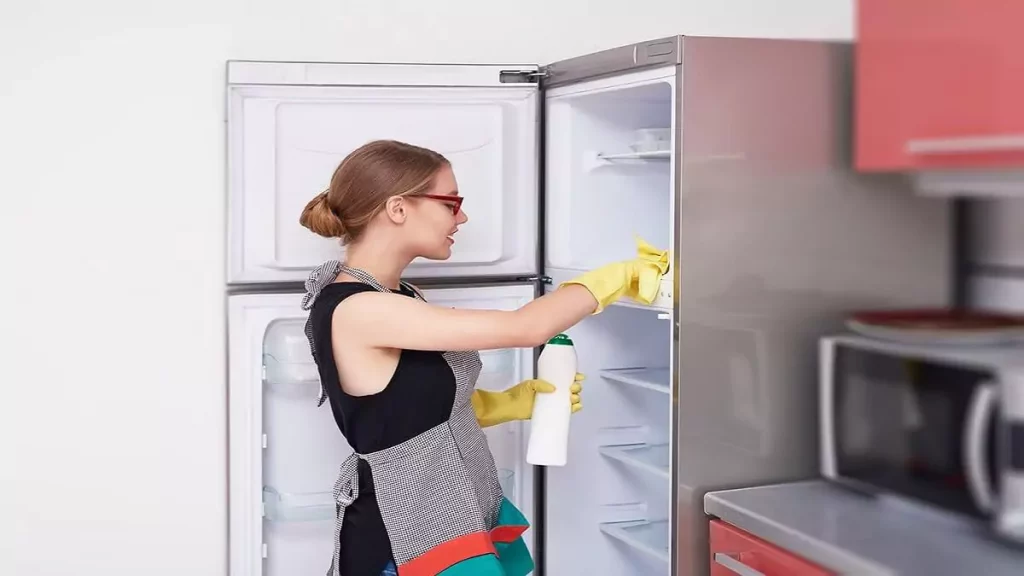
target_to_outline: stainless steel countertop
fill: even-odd
[[[704,500],[706,513],[838,573],[860,576],[1024,576],[1024,546],[1016,547],[994,539],[982,523],[950,515],[894,498],[865,496],[824,481],[809,481],[706,493]]]

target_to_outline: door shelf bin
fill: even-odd
[[[304,332],[304,320],[296,318],[275,320],[267,328],[263,342],[263,381],[277,391],[305,390],[310,388],[317,389],[319,385],[319,374],[309,349],[309,344]]]
[[[314,395],[318,394],[320,383],[319,375],[315,363],[291,363],[281,362],[269,355],[264,355],[264,372],[263,379],[265,384],[274,392],[289,394]]]
[[[502,350],[489,350],[480,352],[482,367],[477,383],[477,388],[494,391],[505,389],[516,384],[517,371],[516,354],[514,349],[506,349]]]
[[[640,552],[665,562],[669,562],[670,558],[669,543],[669,521],[636,521],[632,522],[600,523],[600,530],[606,535],[619,541]]]
[[[601,454],[608,458],[616,460],[626,465],[666,479],[670,478],[670,461],[669,446],[665,444],[650,445],[642,444],[640,445],[612,446],[602,446],[599,450]]]
[[[269,520],[277,522],[313,522],[334,520],[336,512],[336,503],[333,496],[333,492],[281,493],[270,487],[264,487],[263,494],[264,517]]]
[[[617,383],[635,386],[667,394],[670,394],[670,372],[668,368],[629,368],[625,369],[608,369],[600,371],[600,377]]]

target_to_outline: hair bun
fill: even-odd
[[[345,236],[345,228],[341,219],[336,212],[331,208],[327,191],[319,194],[307,203],[300,216],[299,223],[319,236],[330,238],[341,238]]]

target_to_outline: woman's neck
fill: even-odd
[[[394,290],[399,290],[402,273],[411,260],[402,256],[388,242],[362,242],[347,246],[345,262],[347,266],[364,271],[372,276],[385,287]]]

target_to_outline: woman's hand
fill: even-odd
[[[549,382],[539,379],[529,379],[500,392],[476,390],[471,398],[475,414],[481,427],[488,427],[511,421],[528,420],[532,417],[534,402],[537,393],[553,393],[557,388]],[[577,373],[570,388],[570,413],[575,413],[582,409],[580,394],[582,390],[583,374]]]

